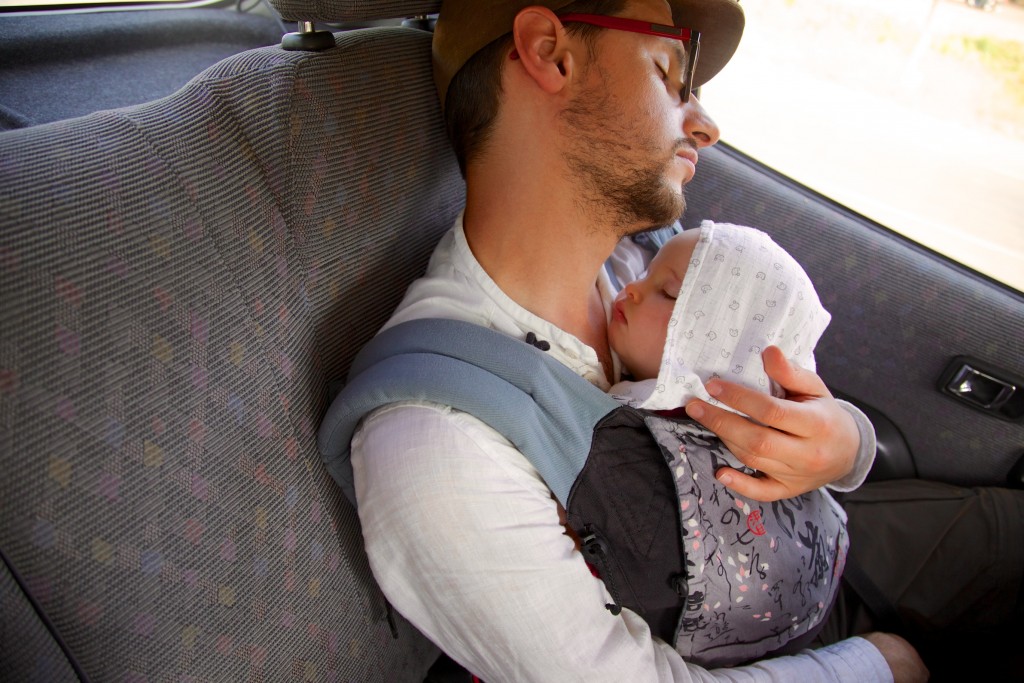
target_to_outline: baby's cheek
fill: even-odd
[[[660,370],[661,360],[663,356],[666,343],[666,335],[663,327],[661,333],[656,338],[656,340],[651,349],[651,355],[655,368],[654,374],[656,377]]]
[[[656,336],[659,342],[659,346],[664,347],[667,339],[669,327],[672,316],[672,309],[670,309],[661,315],[658,327],[658,332]]]

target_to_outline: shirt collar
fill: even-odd
[[[536,339],[550,343],[548,351],[554,358],[606,392],[610,387],[595,350],[573,335],[525,309],[504,293],[483,268],[472,253],[464,232],[463,217],[460,212],[453,229],[452,239],[447,243],[448,254],[438,253],[443,259],[447,257],[455,271],[469,278],[484,296],[486,300],[481,307],[485,317],[484,324],[493,329],[525,340],[528,334],[532,333]],[[606,319],[610,319],[611,308],[616,293],[603,267],[598,276],[597,284],[605,311]],[[618,357],[613,354],[613,373],[617,379],[621,367]]]

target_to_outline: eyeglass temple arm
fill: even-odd
[[[693,89],[693,82],[695,75],[695,70],[700,48],[700,32],[696,30],[691,30],[688,48],[687,52],[686,81],[682,98],[684,102],[688,101]]]

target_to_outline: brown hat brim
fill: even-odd
[[[482,48],[511,31],[515,15],[525,7],[533,5],[545,6],[555,11],[569,4],[573,0],[492,0],[485,2],[478,0],[444,0],[437,23],[433,40],[433,59],[435,81],[443,108],[450,82],[466,62]],[[731,58],[739,43],[745,24],[744,14],[738,0],[670,0],[675,25],[701,31],[701,47],[694,80],[694,88],[703,85],[719,72]]]

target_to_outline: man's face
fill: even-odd
[[[688,103],[681,102],[680,91],[685,63],[683,44],[670,39],[606,29],[598,37],[596,56],[583,71],[584,86],[562,116],[566,145],[562,152],[570,169],[579,177],[581,201],[610,215],[620,236],[669,224],[681,215],[685,206],[683,187],[694,175],[698,148],[715,144],[719,131],[692,94]],[[632,3],[621,16],[672,25],[671,9],[663,0],[644,0]]]
[[[692,255],[699,236],[700,230],[691,230],[678,235],[667,242],[653,259],[645,275],[625,287],[615,299],[608,329],[609,343],[636,380],[657,378],[667,335],[667,328]]]

